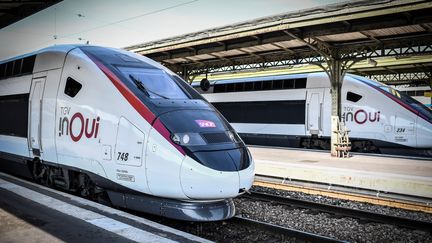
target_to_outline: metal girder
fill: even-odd
[[[293,65],[323,63],[327,60],[314,50],[308,47],[294,48],[289,51],[276,51],[267,53],[257,54],[258,56],[241,55],[241,56],[227,57],[223,59],[214,59],[206,61],[200,61],[201,63],[174,64],[165,63],[165,65],[174,71],[179,72],[185,68],[196,74],[233,71],[237,71],[243,69],[258,69],[270,67],[293,66]],[[383,39],[378,42],[369,39],[366,41],[342,44],[332,46],[339,56],[341,60],[350,60],[354,61],[363,60],[367,58],[387,57],[394,56],[427,55],[432,55],[432,33],[429,33],[420,35]]]
[[[413,18],[407,18],[401,13],[383,16],[366,18],[362,20],[358,20],[349,22],[349,29],[345,21],[310,26],[299,29],[288,29],[271,33],[257,34],[252,36],[236,39],[224,41],[222,46],[219,42],[204,44],[194,45],[192,50],[188,47],[171,50],[166,50],[161,52],[143,51],[138,51],[138,53],[143,54],[157,61],[161,62],[168,59],[175,58],[181,58],[189,56],[205,54],[240,49],[240,48],[256,46],[263,44],[267,44],[298,39],[308,42],[307,38],[315,38],[320,36],[340,34],[351,32],[362,32],[379,29],[418,24],[430,23],[432,20],[432,15],[423,12],[415,13]],[[165,53],[170,53],[170,55],[164,54]]]
[[[366,74],[365,77],[381,82],[392,85],[407,84],[413,84],[411,83],[420,84],[429,84],[429,83],[432,78],[432,71],[428,71],[430,72],[416,72],[398,73],[376,74]]]
[[[305,38],[303,37],[304,35],[303,34],[297,35],[287,30],[284,30],[283,32],[294,39],[295,39],[303,43],[314,51],[316,52],[325,58],[330,57],[333,55],[333,48],[327,43],[321,41],[314,37],[309,37]]]
[[[309,52],[308,56],[304,55],[300,57],[287,53],[276,53],[272,54],[262,55],[258,57],[254,56],[248,56],[232,58],[224,60],[216,60],[204,62],[202,65],[192,64],[185,65],[183,66],[192,72],[192,73],[199,74],[221,72],[235,71],[242,70],[261,69],[265,68],[285,66],[292,66],[302,64],[314,63],[318,62],[319,63],[324,62],[323,57],[311,51],[306,49],[304,53]],[[177,72],[180,71],[176,65],[172,65],[166,64],[166,66]]]
[[[342,59],[350,59],[350,60],[371,58],[376,57],[405,56],[414,55],[424,55],[432,53],[432,33],[427,33],[425,34],[416,35],[401,37],[397,37],[384,39],[380,39],[380,43],[374,42],[369,42],[345,43],[337,46],[338,51]]]

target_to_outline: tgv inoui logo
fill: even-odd
[[[74,113],[71,117],[70,115],[71,107],[60,107],[61,114],[59,120],[59,137],[66,135],[71,137],[74,142],[78,142],[84,135],[88,138],[97,138],[98,134],[100,117],[90,119],[85,117],[79,112]]]
[[[341,117],[342,121],[347,122],[354,122],[361,125],[367,122],[371,122],[372,123],[381,121],[380,120],[380,111],[368,112],[362,109],[354,110],[354,108],[352,107],[344,107],[344,112],[343,112]]]

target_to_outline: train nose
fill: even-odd
[[[221,151],[197,152],[194,153],[196,159],[186,156],[182,163],[180,177],[183,191],[187,197],[198,200],[203,199],[216,199],[236,197],[245,190],[248,190],[251,186],[253,181],[254,171],[253,161],[251,161],[250,157],[245,148]],[[241,157],[246,156],[246,158]]]
[[[432,149],[432,123],[420,118],[421,117],[417,117],[417,127],[416,131],[417,147],[420,148]]]

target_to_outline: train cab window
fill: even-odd
[[[81,90],[82,86],[82,84],[73,79],[74,78],[68,77],[67,79],[65,88],[64,93],[69,96],[71,97],[75,97],[80,90]]]
[[[353,102],[358,102],[362,97],[361,95],[351,92],[348,91],[346,97],[347,100]]]
[[[136,85],[138,89],[142,90],[146,94],[152,99],[189,99],[188,96],[174,79],[164,71],[160,69],[148,68],[127,67],[121,66],[117,66],[118,70],[127,77],[129,81]]]

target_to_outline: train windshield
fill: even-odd
[[[429,109],[424,105],[418,101],[406,94],[402,93],[397,90],[387,86],[379,86],[379,88],[380,88],[388,93],[389,93],[411,107],[424,117],[428,119],[430,121],[432,121],[432,111]]]
[[[186,94],[173,78],[163,70],[154,68],[123,67],[117,67],[120,72],[128,78],[130,82],[134,83],[139,89],[152,99],[190,99]]]

